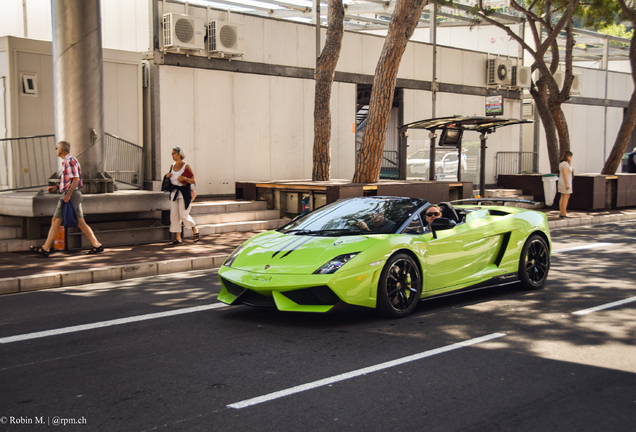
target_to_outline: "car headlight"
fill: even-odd
[[[231,267],[237,256],[242,252],[243,248],[242,244],[227,258],[223,265],[230,267]]]
[[[355,256],[361,252],[355,252],[357,253],[352,253],[340,255],[334,258],[322,266],[313,273],[315,274],[332,274],[334,273]]]

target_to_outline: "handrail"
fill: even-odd
[[[111,134],[106,133],[104,140],[104,148],[105,152],[104,156],[105,162],[104,167],[106,172],[116,181],[137,188],[143,188],[144,174],[143,170],[144,166],[144,148]]]
[[[35,136],[0,139],[0,144],[2,148],[2,156],[0,160],[0,190],[6,191],[31,189],[48,186],[48,179],[57,172],[55,142],[55,135],[39,135]]]
[[[0,139],[1,152],[0,161],[0,191],[13,191],[39,188],[49,186],[49,180],[57,171],[57,157],[55,149],[55,134],[24,137]],[[104,137],[104,170],[116,181],[139,189],[143,188],[144,174],[144,151],[142,147],[111,134],[106,133]]]

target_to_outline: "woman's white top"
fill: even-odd
[[[178,171],[174,171],[174,168],[175,164],[172,164],[171,170],[172,174],[170,178],[171,183],[175,186],[183,186],[183,183],[177,180],[178,177],[182,176],[187,164],[184,163],[183,167]],[[183,197],[180,191],[178,190],[174,190],[171,192],[170,201],[174,200],[174,194],[177,194],[177,199],[182,199]]]
[[[571,194],[573,191],[573,169],[571,165],[566,161],[560,162],[559,169],[558,192],[564,194]],[[567,184],[571,187],[568,189],[566,189],[566,184],[565,179],[563,174],[565,170],[567,177],[568,182]]]

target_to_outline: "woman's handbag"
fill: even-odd
[[[74,208],[72,201],[65,202],[61,198],[62,204],[62,210],[63,226],[66,228],[73,228],[78,226],[78,220]]]
[[[173,189],[173,185],[171,181],[171,179],[166,176],[164,176],[162,184],[161,191],[171,192]],[[172,172],[172,164],[169,171]]]
[[[165,191],[170,192],[172,191],[172,186],[173,186],[170,179],[166,176],[165,175],[162,184],[161,191]]]

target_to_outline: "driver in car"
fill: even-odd
[[[384,210],[379,210],[370,214],[372,225],[370,228],[364,221],[358,221],[358,226],[361,230],[365,231],[378,232],[391,232],[395,227],[395,222],[385,218]]]
[[[435,219],[439,217],[441,217],[441,212],[440,207],[439,207],[435,205],[431,205],[426,211],[425,215],[426,225],[424,229],[424,233],[426,233],[431,232],[430,228],[431,222]]]

